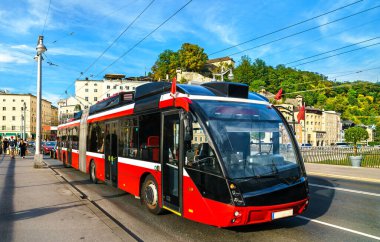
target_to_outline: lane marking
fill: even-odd
[[[368,178],[357,177],[349,176],[340,175],[330,174],[314,172],[307,172],[308,175],[313,175],[325,177],[339,178],[351,180],[362,181],[378,183],[380,183],[380,179]]]
[[[313,219],[298,215],[299,216],[295,216],[298,218],[313,222],[317,223],[331,227],[342,230],[352,233],[364,236],[365,237],[371,238],[373,239],[380,240],[380,237],[365,233],[350,229],[343,227],[328,223],[324,222],[314,219]]]
[[[317,184],[309,183],[310,186],[312,186],[324,188],[330,189],[343,191],[348,192],[362,194],[372,196],[380,197],[380,195],[379,193],[365,192],[364,191],[348,189],[344,188],[336,187],[321,185]]]

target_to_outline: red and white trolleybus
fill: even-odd
[[[300,152],[291,129],[280,112],[263,97],[248,91],[248,86],[236,83],[214,82],[198,85],[177,85],[164,82],[154,82],[137,87],[135,92],[124,92],[99,102],[76,116],[73,121],[58,126],[59,144],[57,156],[64,164],[88,173],[92,182],[103,181],[142,199],[148,210],[155,214],[168,210],[178,215],[198,222],[221,227],[239,226],[267,222],[280,218],[298,215],[304,211],[308,204],[308,188],[307,177]]]

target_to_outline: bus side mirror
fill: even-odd
[[[184,132],[184,141],[191,141],[193,138],[193,119],[191,114],[189,113],[185,113],[183,114]]]

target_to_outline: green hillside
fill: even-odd
[[[235,67],[234,74],[234,81],[245,83],[249,85],[251,91],[257,91],[263,88],[275,94],[281,87],[284,92],[283,98],[292,98],[298,95],[304,96],[307,106],[313,106],[321,109],[332,110],[342,113],[342,119],[352,120],[357,124],[366,124],[364,125],[376,124],[380,128],[380,83],[375,83],[366,81],[344,82],[339,82],[339,80],[330,81],[327,76],[318,73],[298,70],[279,65],[275,67],[270,66],[260,59],[253,60],[244,55]]]

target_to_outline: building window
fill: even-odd
[[[6,126],[3,125],[2,128],[2,130],[6,130]]]
[[[135,87],[133,87],[133,90],[135,90]]]
[[[88,97],[85,97],[85,101],[88,101]]]
[[[21,111],[23,111],[23,107],[21,107]]]
[[[97,86],[97,83],[95,83],[94,86]]]
[[[16,129],[15,126],[12,126],[12,130],[15,130]]]
[[[126,90],[129,90],[129,86],[126,86]]]
[[[88,89],[85,89],[85,92],[88,92]]]
[[[113,89],[116,89],[116,85],[115,86],[114,84]]]
[[[3,102],[7,101],[5,100],[7,99],[3,99]]]
[[[12,107],[12,110],[15,111],[16,109],[16,107]]]
[[[120,90],[123,90],[123,86],[120,86]]]
[[[3,107],[3,111],[6,111],[6,107]]]
[[[94,92],[97,92],[97,89],[94,89]]]
[[[86,109],[89,107],[86,105],[83,107]]]
[[[15,102],[15,99],[13,99],[13,102]]]
[[[3,120],[6,120],[6,116],[3,116]]]
[[[14,115],[13,117],[12,115],[12,121],[15,121],[16,120]]]
[[[110,89],[110,87],[111,86],[107,85],[107,89]]]
[[[110,97],[110,94],[108,92],[107,97]]]
[[[88,82],[87,83],[86,81],[85,86],[88,86]]]
[[[94,97],[94,101],[97,101],[97,97]]]

